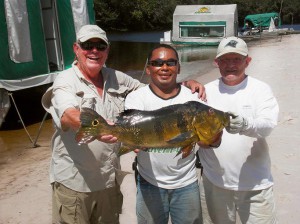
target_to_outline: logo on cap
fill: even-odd
[[[224,47],[228,47],[227,46],[231,47],[236,48],[236,44],[237,46],[238,42],[234,40],[231,40],[231,41],[227,43]]]

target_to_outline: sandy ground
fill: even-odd
[[[279,223],[292,224],[299,223],[300,217],[299,208],[300,202],[300,177],[297,173],[300,169],[299,157],[300,129],[299,119],[300,103],[299,99],[300,91],[299,85],[300,81],[300,35],[283,36],[281,40],[258,41],[250,43],[250,54],[253,58],[252,62],[247,71],[248,74],[270,84],[278,100],[280,108],[279,124],[268,139],[272,163],[272,167],[275,183],[274,187],[277,205]],[[48,173],[50,152],[50,141],[52,129],[51,120],[47,120],[38,141],[39,147],[33,148],[31,142],[17,141],[24,138],[25,130],[7,131],[0,131],[0,224],[14,223],[30,224],[51,223],[51,189],[49,183]],[[133,174],[125,176],[122,186],[124,197],[123,213],[120,220],[122,224],[136,223],[135,212],[135,197],[136,191]],[[206,74],[198,77],[201,71],[193,77],[205,84],[219,76],[218,70],[214,68]],[[123,169],[131,172],[131,164],[135,154],[131,153],[121,157]],[[39,123],[28,127],[29,132],[34,136],[38,129]],[[198,67],[197,63],[191,63],[189,68]],[[14,149],[13,155],[9,152]],[[9,144],[6,142],[14,142]]]

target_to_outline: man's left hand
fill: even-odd
[[[192,93],[198,92],[198,96],[201,100],[205,102],[207,101],[206,97],[205,86],[200,83],[194,80],[190,80],[182,82],[182,86],[183,85],[191,89]]]
[[[118,139],[116,139],[118,138],[112,135],[101,135],[103,136],[99,136],[98,135],[97,140],[101,141],[105,143],[116,143]]]
[[[227,132],[232,134],[236,134],[239,133],[247,128],[248,124],[248,123],[247,119],[237,114],[232,112],[228,112],[230,116],[230,123],[228,127],[226,127]]]

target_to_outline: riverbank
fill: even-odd
[[[300,82],[300,65],[299,61],[300,55],[300,35],[286,35],[280,40],[272,39],[250,43],[250,55],[253,59],[246,73],[265,82],[271,86],[280,106],[280,113],[278,126],[267,140],[269,144],[272,163],[272,168],[275,184],[274,188],[277,205],[279,223],[291,224],[298,223],[300,219],[298,208],[300,204],[300,178],[298,174],[300,167],[299,159],[300,153],[298,149],[300,142],[300,124],[299,120],[300,110],[300,90],[298,86]],[[38,141],[39,147],[33,148],[23,129],[10,131],[0,131],[0,224],[15,223],[28,224],[51,223],[51,188],[49,184],[48,170],[51,151],[50,146],[50,140],[53,132],[51,120],[47,120]],[[133,174],[126,176],[122,185],[122,190],[124,197],[123,213],[120,220],[121,224],[136,224],[135,213],[135,196],[136,192]],[[195,62],[185,66],[191,66],[183,69],[182,76],[185,69],[195,68],[199,67],[193,77],[204,84],[220,76],[217,68],[213,68],[203,75],[199,63]],[[121,157],[122,169],[130,172],[134,154],[130,153]],[[29,133],[36,134],[40,124],[35,124],[28,127]]]

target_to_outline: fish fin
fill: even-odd
[[[181,152],[182,154],[182,159],[187,158],[185,157],[189,156],[192,151],[193,147],[194,149],[195,143],[188,145],[182,148],[181,149],[176,155],[175,157],[179,155]]]
[[[178,135],[175,137],[171,139],[166,141],[166,142],[171,144],[175,144],[183,142],[188,139],[192,138],[195,135],[194,132],[190,131],[188,132],[183,133],[179,135]]]
[[[96,136],[93,136],[90,132],[84,131],[82,129],[78,129],[80,130],[76,133],[75,139],[76,141],[79,145],[83,144],[87,144],[95,140],[96,138]]]
[[[194,143],[192,144],[191,144],[181,149],[182,155],[182,159],[183,159],[190,155],[192,151],[193,147],[194,149],[195,143]]]
[[[132,151],[133,151],[133,147],[130,147],[127,145],[122,144],[119,150],[118,155],[119,156],[123,155]]]
[[[139,112],[141,110],[131,109],[127,109],[125,110],[119,114],[119,117],[131,115],[133,113]]]

